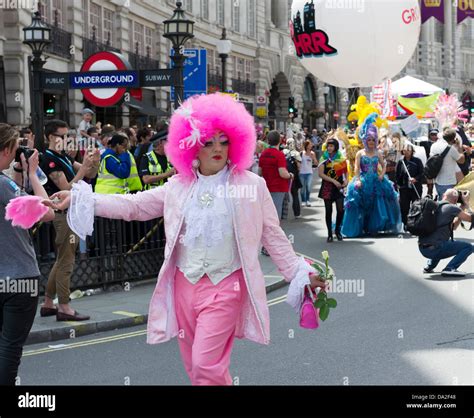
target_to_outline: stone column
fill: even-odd
[[[325,104],[324,87],[324,83],[319,80],[318,81],[318,82],[316,90],[316,109],[319,111],[325,112]],[[324,128],[325,122],[324,116],[323,116],[316,119],[316,129],[321,130]]]
[[[449,77],[452,73],[453,69],[452,63],[453,51],[453,14],[452,12],[453,6],[451,1],[445,1],[444,4],[445,18],[443,34],[444,60],[444,66],[445,72],[444,76],[449,79]]]
[[[348,89],[344,88],[338,88],[338,107],[337,111],[339,112],[340,116],[338,122],[338,126],[343,127],[347,122],[347,114],[349,102],[349,93]]]
[[[71,72],[79,71],[84,61],[83,46],[82,37],[88,37],[88,34],[83,33],[83,8],[81,0],[75,0],[72,2],[68,2],[66,11],[67,17],[67,30],[72,33],[71,42],[72,46],[71,51],[71,59],[68,64],[68,71]],[[82,102],[83,96],[81,90],[75,89],[70,89],[68,93],[69,103],[68,102],[69,117],[71,126],[78,126],[82,118],[81,111],[84,105]]]

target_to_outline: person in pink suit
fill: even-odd
[[[303,258],[296,255],[280,224],[276,209],[264,180],[247,169],[252,165],[256,139],[253,119],[244,106],[228,95],[217,94],[194,96],[183,103],[174,113],[170,122],[166,154],[177,172],[164,186],[132,195],[94,195],[90,186],[83,182],[76,184],[71,192],[61,192],[51,197],[57,202],[50,204],[59,209],[69,207],[68,220],[72,229],[82,238],[92,233],[94,216],[116,219],[146,221],[163,216],[167,238],[163,262],[150,303],[147,330],[147,342],[151,344],[164,343],[177,336],[185,369],[193,385],[232,385],[229,369],[234,338],[244,338],[263,344],[270,343],[269,312],[266,298],[265,281],[258,257],[262,243],[285,278],[290,284],[286,301],[299,313],[303,300],[305,286],[325,288],[325,283],[319,279],[315,270]]]

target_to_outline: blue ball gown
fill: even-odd
[[[363,185],[359,188],[355,187],[356,180],[352,180],[348,186],[347,196],[344,203],[345,211],[342,228],[342,234],[348,237],[358,237],[368,233],[373,234],[380,232],[394,233],[398,233],[402,231],[401,213],[398,198],[398,194],[395,190],[391,181],[386,177],[380,182],[377,171],[378,163],[378,155],[372,157],[364,156],[361,157],[360,171],[360,180]]]

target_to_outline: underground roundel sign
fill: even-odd
[[[130,65],[123,55],[114,52],[104,51],[91,55],[84,63],[81,68],[81,72],[85,77],[88,72],[94,72],[99,71],[108,72],[132,70]],[[119,101],[121,100],[127,89],[126,87],[111,87],[109,88],[85,88],[81,90],[87,101],[96,106],[103,107],[113,106]],[[111,75],[109,78],[113,80],[115,76]]]

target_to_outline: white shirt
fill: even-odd
[[[192,284],[197,283],[205,273],[215,285],[241,267],[236,241],[234,233],[230,201],[225,192],[229,175],[227,166],[215,175],[204,176],[198,172],[198,179],[193,193],[185,204],[184,210],[185,222],[183,226],[184,234],[180,235],[177,250],[177,266]]]
[[[435,183],[443,186],[450,185],[454,185],[457,183],[456,176],[456,172],[461,170],[460,169],[457,163],[461,155],[453,145],[450,150],[444,158],[442,167],[438,175],[435,180]],[[443,139],[438,139],[432,146],[430,152],[430,156],[437,154],[441,154],[449,144]]]
[[[308,155],[304,152],[302,152],[301,157],[302,158],[300,170],[300,174],[313,174],[312,163],[313,162],[312,155]]]

